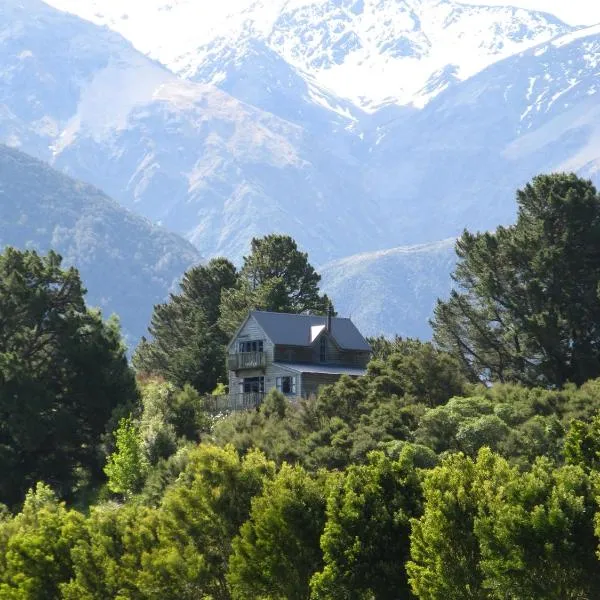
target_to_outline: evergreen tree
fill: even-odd
[[[155,306],[149,331],[151,340],[142,339],[132,360],[138,372],[162,376],[180,388],[189,382],[198,392],[205,393],[212,391],[219,381],[225,380],[225,344],[229,340],[218,324],[219,308],[223,292],[233,287],[237,280],[236,269],[227,259],[218,258],[212,260],[205,266],[194,267],[185,274],[180,285],[180,294],[172,294],[169,302]]]
[[[32,251],[20,252],[9,247],[0,257],[0,472],[0,501],[13,504],[21,500],[28,489],[41,479],[48,482],[64,496],[70,496],[81,475],[93,483],[101,479],[104,459],[101,450],[101,441],[116,408],[133,402],[137,396],[133,374],[128,366],[117,323],[113,321],[104,322],[98,312],[88,312],[84,300],[84,290],[76,269],[61,270],[61,257],[52,252],[43,257]]]
[[[260,494],[262,485],[274,475],[274,467],[260,452],[250,452],[242,459],[231,447],[223,449],[207,446],[200,446],[190,454],[188,466],[174,485],[169,488],[158,510],[158,544],[143,556],[143,569],[139,576],[139,587],[144,597],[165,600],[195,600],[199,598],[211,598],[215,600],[229,600],[226,573],[233,539],[249,516],[252,498]]]
[[[600,300],[598,296],[598,283],[600,279],[600,196],[592,184],[571,174],[540,175],[516,194],[519,207],[516,225],[500,227],[493,233],[464,233],[456,247],[459,263],[453,276],[457,286],[447,301],[438,301],[433,324],[437,343],[460,359],[473,375],[487,380],[518,381],[531,385],[561,386],[568,382],[580,384],[600,374]]]
[[[145,457],[137,428],[130,418],[122,419],[115,434],[116,449],[109,457],[104,470],[108,478],[108,486],[111,491],[126,497],[140,491],[145,477],[148,465]]]
[[[22,511],[13,518],[0,523],[0,598],[8,600],[54,600],[59,597],[59,587],[73,576],[71,552],[82,536],[84,525],[84,519],[82,515],[65,507],[64,503],[60,503],[50,488],[43,484],[38,484],[35,490],[30,490],[26,496]]]
[[[261,238],[254,238],[251,243],[251,254],[245,257],[238,286],[224,294],[221,309],[221,325],[230,335],[234,332],[250,310],[256,309],[275,312],[298,313],[309,311],[315,314],[326,314],[331,304],[327,296],[319,293],[320,276],[308,261],[308,255],[299,250],[296,243],[290,236],[272,234]]]
[[[423,485],[424,499],[424,514],[418,519],[412,520],[410,560],[406,567],[414,595],[423,600],[488,600],[488,594],[483,588],[484,577],[480,567],[480,546],[474,531],[477,508],[476,482],[481,473],[474,461],[458,454],[449,457],[440,465],[426,474]],[[486,477],[492,476],[488,470]]]
[[[334,600],[341,598],[348,600],[391,600],[408,597],[410,592],[405,567],[409,554],[410,519],[421,513],[421,485],[413,464],[414,448],[407,446],[397,461],[393,461],[377,451],[370,455],[368,464],[350,466],[329,496],[327,506],[327,520],[321,542],[325,565],[323,570],[314,576],[311,583],[312,597],[316,600]]]
[[[274,479],[266,483],[262,493],[252,501],[252,508],[249,520],[242,526],[239,537],[233,541],[233,551],[229,563],[228,580],[234,600],[253,600],[257,598],[265,598],[287,600],[303,600],[309,597],[309,584],[312,574],[322,568],[322,554],[319,543],[325,522],[325,513],[327,474],[323,472],[313,478],[301,467],[284,464]]]
[[[570,466],[558,468],[550,461],[542,457],[538,458],[530,471],[520,474],[515,470],[500,483],[493,472],[506,468],[506,463],[500,459],[486,458],[483,451],[478,462],[487,461],[487,477],[482,477],[478,483],[479,513],[474,526],[481,550],[481,569],[485,577],[484,586],[492,599],[501,600],[512,598],[523,600],[557,600],[600,597],[600,580],[596,550],[597,541],[594,535],[595,492],[593,484],[580,467]]]

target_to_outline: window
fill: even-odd
[[[263,376],[259,377],[244,378],[240,383],[240,392],[245,394],[256,393],[264,393],[264,377]]]
[[[238,350],[240,353],[244,353],[263,352],[263,340],[256,340],[252,341],[240,341],[238,346]]]
[[[276,377],[276,384],[277,390],[281,392],[286,395],[296,395],[296,378],[293,376],[285,376],[283,377]]]
[[[326,362],[327,360],[328,339],[324,336],[323,335],[320,339],[320,362]]]

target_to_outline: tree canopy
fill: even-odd
[[[299,313],[308,311],[317,314],[326,314],[331,304],[328,297],[319,293],[320,276],[309,262],[307,254],[300,251],[295,241],[287,235],[272,234],[261,238],[253,238],[251,242],[251,253],[245,257],[236,288],[228,291],[224,296],[221,308],[221,324],[226,331],[232,334],[249,311],[253,309],[276,312]]]
[[[343,376],[311,397],[293,401],[274,389],[254,411],[218,415],[204,392],[218,381],[216,361],[222,359],[228,331],[244,309],[259,308],[318,311],[327,304],[317,289],[318,277],[290,239],[278,235],[258,240],[240,272],[222,258],[186,273],[180,292],[155,310],[154,338],[137,349],[138,379],[128,370],[116,323],[86,309],[77,271],[60,269],[60,257],[8,250],[0,257],[0,496],[11,507],[0,505],[0,598],[10,600],[209,600],[389,600],[416,598],[423,600],[586,600],[600,597],[600,378],[586,379],[595,373],[594,307],[597,302],[594,223],[597,195],[590,184],[568,175],[538,178],[522,192],[518,224],[489,234],[464,234],[458,246],[463,255],[456,272],[462,287],[436,312],[438,344],[416,340],[375,338],[375,356],[361,378]],[[559,284],[571,268],[579,280]],[[577,272],[576,253],[591,271]]]
[[[103,321],[99,313],[88,310],[84,300],[85,292],[76,269],[61,269],[61,257],[53,252],[43,257],[32,251],[21,252],[9,247],[0,257],[0,470],[3,474],[0,483],[0,501],[11,504],[21,500],[27,490],[38,481],[49,482],[65,496],[71,496],[76,485],[84,484],[86,479],[97,482],[102,476],[103,455],[101,451],[102,436],[108,432],[115,409],[133,404],[137,395],[133,375],[128,366],[117,323]]]
[[[572,174],[539,175],[517,193],[518,213],[517,223],[509,227],[499,227],[495,232],[473,234],[466,230],[455,246],[459,261],[453,277],[457,286],[448,300],[438,302],[433,323],[437,343],[460,359],[473,375],[487,380],[519,381],[529,385],[561,386],[568,382],[580,384],[600,374],[600,301],[598,295],[600,276],[600,196],[590,181],[583,180]]]
[[[225,345],[228,338],[218,323],[222,291],[233,288],[237,281],[237,273],[233,264],[223,257],[211,260],[206,266],[196,266],[186,272],[180,284],[180,294],[172,294],[168,302],[155,306],[149,330],[150,340],[143,339],[135,352],[133,363],[139,372],[161,376],[180,387],[188,383],[201,392],[211,392],[225,377]]]

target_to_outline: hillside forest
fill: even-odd
[[[440,299],[431,318],[434,340],[371,338],[373,355],[365,378],[343,377],[314,396],[294,403],[273,391],[257,409],[229,414],[215,413],[211,397],[226,393],[225,346],[249,309],[324,314],[332,301],[319,290],[320,277],[293,239],[280,233],[254,239],[240,269],[224,257],[190,268],[169,300],[155,306],[147,335],[134,350],[124,346],[117,316],[107,318],[85,303],[85,285],[76,269],[63,267],[59,254],[7,247],[0,256],[0,596],[4,600],[470,600],[597,599],[600,595],[600,195],[590,181],[563,173],[537,176],[516,193],[518,214],[515,224],[484,233],[465,231],[456,243],[457,264],[451,296]]]

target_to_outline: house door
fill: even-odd
[[[244,378],[242,382],[240,383],[241,393],[245,394],[260,393],[264,393],[264,376]]]

